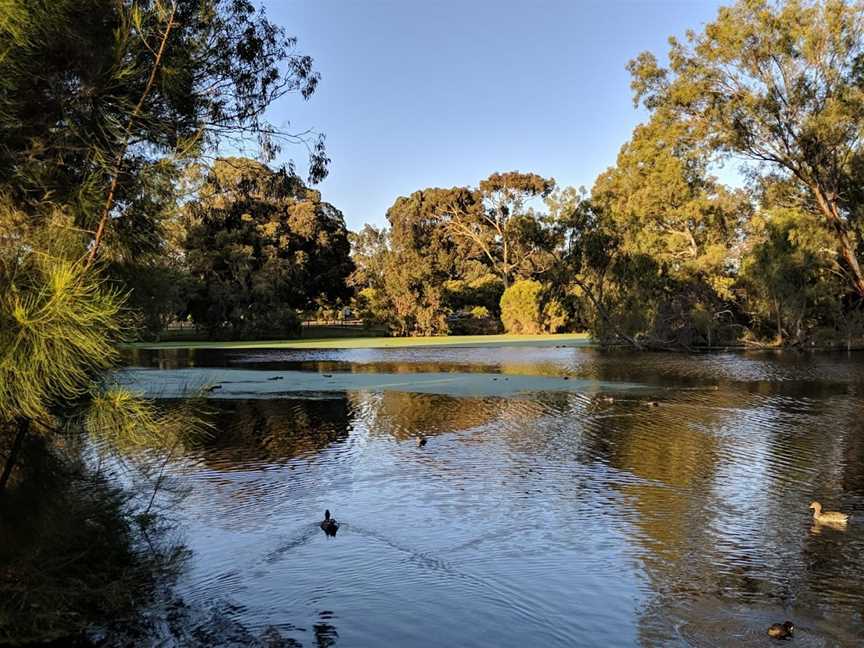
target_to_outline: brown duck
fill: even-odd
[[[809,508],[813,510],[813,518],[816,523],[839,527],[845,527],[849,519],[849,515],[843,513],[831,511],[823,511],[822,506],[817,500],[810,503]]]

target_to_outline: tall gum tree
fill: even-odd
[[[485,259],[503,282],[505,289],[509,286],[515,273],[521,269],[529,276],[543,267],[542,257],[549,261],[547,250],[549,243],[544,237],[546,232],[534,214],[526,208],[526,203],[535,198],[546,198],[554,188],[556,182],[533,173],[512,172],[494,173],[480,183],[476,191],[477,200],[467,209],[465,205],[453,204],[441,215],[452,236],[469,242]]]
[[[594,208],[600,210],[610,227],[619,235],[622,251],[634,254],[648,254],[679,280],[706,281],[719,296],[729,298],[728,289],[732,282],[727,266],[740,231],[750,214],[751,206],[745,192],[728,190],[707,172],[710,152],[692,138],[685,122],[664,119],[663,113],[657,113],[650,121],[637,127],[630,141],[621,148],[615,165],[600,175],[594,185],[591,197]]]
[[[462,211],[473,211],[477,205],[476,195],[466,187],[455,187],[450,189],[430,188],[415,192],[407,197],[399,197],[388,210],[386,216],[390,226],[390,253],[384,279],[384,291],[388,296],[396,325],[394,329],[401,334],[433,334],[447,330],[444,308],[444,283],[457,277],[457,258],[471,254],[460,241],[451,237],[442,222],[442,215],[455,206]]]
[[[287,169],[272,170],[260,162],[244,158],[220,158],[210,167],[197,197],[186,206],[188,229],[185,245],[188,268],[201,286],[189,302],[193,319],[215,332],[230,330],[237,336],[277,330],[294,320],[292,309],[310,309],[319,304],[347,302],[351,292],[345,280],[354,271],[343,213],[322,199],[320,192],[308,188]]]
[[[629,64],[636,103],[640,101],[651,111],[669,111],[685,121],[719,153],[737,155],[755,163],[750,170],[757,174],[768,168],[800,184],[806,197],[805,208],[821,215],[831,229],[851,287],[864,298],[864,280],[858,254],[861,209],[857,199],[861,182],[862,137],[864,133],[864,2],[844,0],[784,1],[740,0],[731,6],[721,8],[715,21],[707,25],[701,33],[689,32],[684,43],[670,38],[669,68],[662,68],[651,53],[643,53]]]

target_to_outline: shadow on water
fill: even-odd
[[[541,391],[504,396],[355,390],[308,397],[293,393],[269,400],[214,399],[216,436],[170,468],[189,481],[191,492],[179,512],[194,554],[180,588],[192,605],[225,599],[233,606],[229,616],[258,638],[271,627],[287,645],[503,646],[763,646],[768,625],[788,618],[796,624],[795,646],[857,645],[864,634],[864,356],[839,354],[603,354],[591,349],[441,349],[196,353],[189,359],[138,356],[137,363],[177,368],[185,364],[323,372],[478,372],[490,375],[566,375],[601,381],[645,384],[648,393]],[[854,516],[848,530],[813,529],[807,505],[815,498]],[[342,523],[336,538],[327,538],[317,525],[326,508]],[[422,448],[413,441],[421,435],[429,440]]]

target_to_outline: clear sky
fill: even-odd
[[[397,197],[426,187],[474,184],[495,171],[519,170],[554,177],[559,185],[591,186],[597,174],[613,163],[618,150],[644,115],[633,107],[626,62],[645,49],[665,58],[668,38],[712,20],[721,2],[713,0],[650,1],[510,0],[262,0],[270,17],[299,38],[298,51],[313,56],[322,78],[318,91],[306,102],[297,96],[283,98],[270,111],[272,122],[298,130],[312,127],[325,133],[332,163],[329,177],[318,186],[325,199],[344,212],[350,230],[368,223],[385,225],[385,212]],[[301,170],[305,151],[288,147],[283,155],[294,158]]]

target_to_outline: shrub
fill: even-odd
[[[533,334],[540,333],[543,328],[543,311],[542,307],[543,287],[539,282],[531,280],[519,280],[505,290],[501,298],[501,320],[507,332],[519,334]]]

